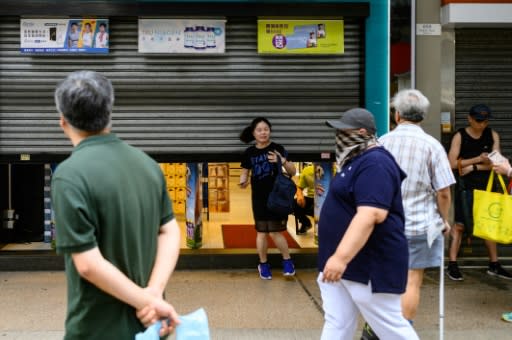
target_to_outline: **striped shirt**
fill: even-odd
[[[407,237],[426,234],[430,225],[434,224],[438,226],[444,223],[437,207],[436,192],[455,183],[455,179],[444,148],[436,139],[424,132],[420,126],[415,124],[400,124],[394,130],[380,138],[379,142],[393,155],[403,171],[408,175],[402,183],[401,189],[405,216],[405,233]]]

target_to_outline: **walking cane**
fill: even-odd
[[[445,234],[441,233],[443,247],[442,245],[441,250],[441,264],[439,272],[440,272],[439,285],[439,339],[442,340],[444,339],[444,252],[445,242],[444,235]]]

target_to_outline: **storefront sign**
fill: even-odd
[[[279,54],[344,54],[344,24],[343,20],[258,20],[258,53]]]
[[[182,19],[139,19],[138,30],[138,51],[142,53],[191,53],[195,54],[200,53],[219,54],[225,52],[225,20],[204,20],[198,19],[194,20]]]
[[[20,19],[20,49],[22,53],[83,53],[106,54],[109,52],[109,23],[108,19],[94,19],[79,18],[75,19]]]
[[[452,132],[451,118],[451,114],[448,110],[447,112],[441,112],[440,117],[441,115],[441,124],[442,132],[444,133],[448,133]]]
[[[441,35],[441,25],[439,24],[417,24],[416,27],[416,35],[426,35],[437,36]]]

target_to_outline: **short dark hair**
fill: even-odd
[[[84,131],[91,132],[97,132],[106,128],[110,123],[111,116],[114,100],[114,92],[111,82],[105,76],[93,71],[77,71],[70,74],[62,81],[57,86],[55,93],[55,101],[57,109],[74,128]]]
[[[99,26],[102,26],[106,28],[108,26],[104,23],[100,23]]]
[[[266,118],[262,117],[258,117],[254,119],[253,120],[250,125],[245,128],[244,129],[240,135],[240,140],[245,143],[249,143],[255,139],[253,135],[253,133],[257,125],[261,122],[263,122],[268,125],[270,130],[272,129],[272,126],[270,122]]]

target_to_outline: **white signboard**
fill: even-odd
[[[225,20],[179,19],[139,19],[138,26],[138,51],[142,53],[210,53],[217,54],[225,52]]]
[[[439,24],[417,24],[416,27],[416,35],[441,35],[441,25]]]
[[[74,19],[20,19],[20,52],[25,53],[98,53],[105,54],[109,52],[109,23],[108,19],[89,18],[78,18]]]

